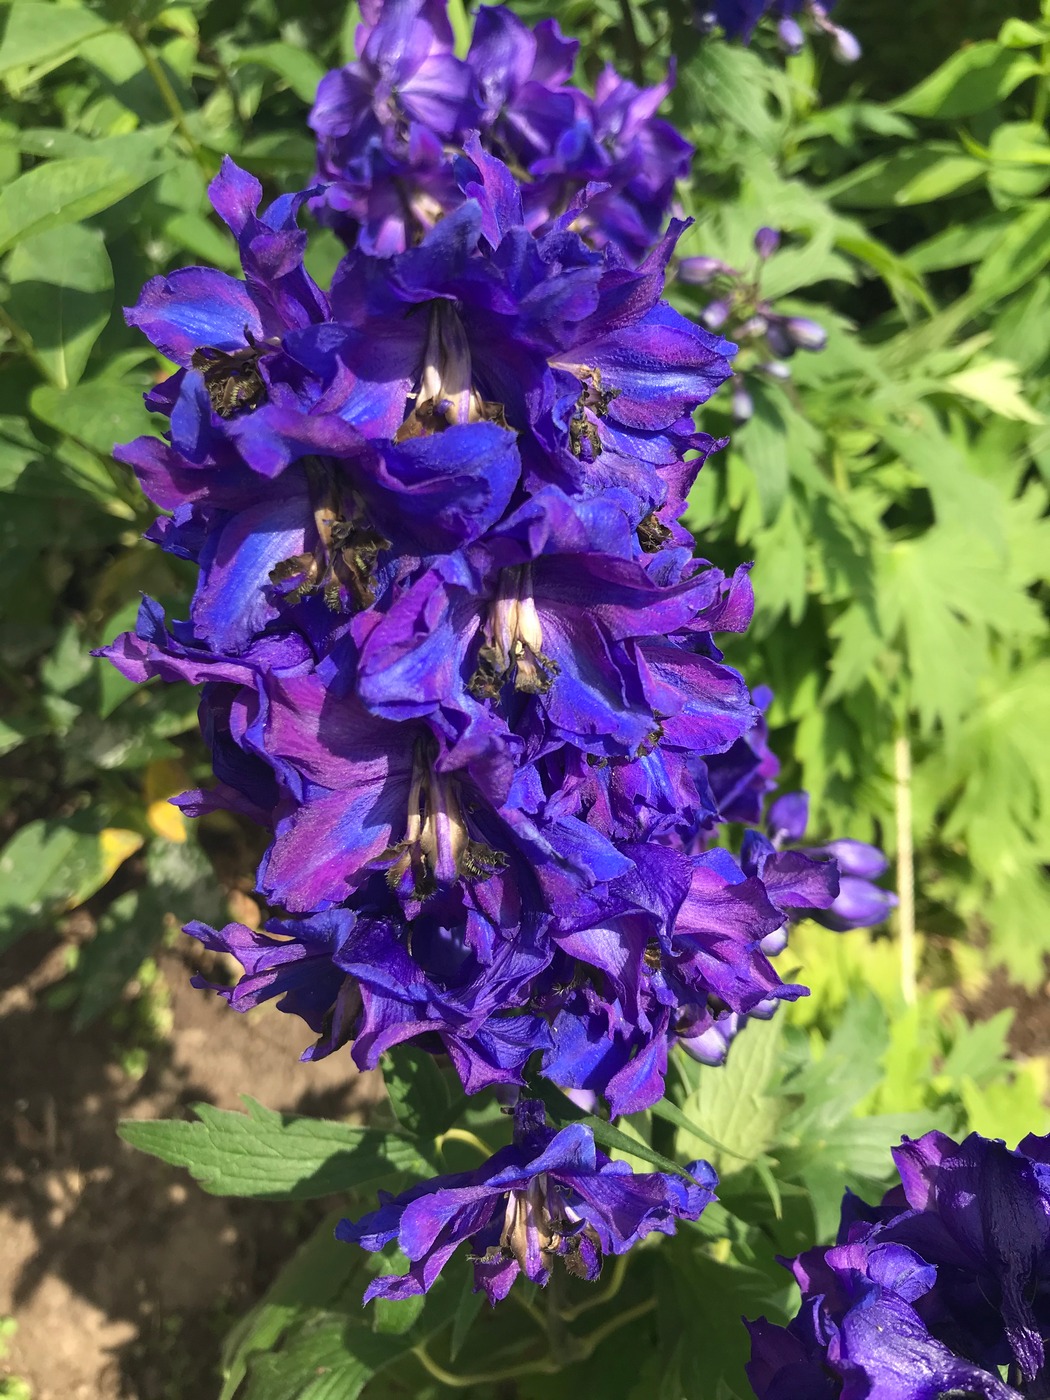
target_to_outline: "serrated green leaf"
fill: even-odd
[[[768,1022],[755,1021],[732,1044],[724,1066],[714,1070],[701,1068],[697,1076],[697,1086],[682,1105],[683,1115],[729,1151],[715,1149],[712,1162],[721,1177],[729,1176],[763,1156],[774,1142],[786,1107],[771,1094],[777,1072],[781,1024],[776,1018]],[[696,1156],[698,1139],[690,1130],[680,1129],[675,1150],[685,1156]]]
[[[401,1135],[324,1120],[283,1116],[278,1124],[203,1104],[196,1108],[199,1122],[164,1120],[144,1122],[124,1120],[119,1135],[133,1146],[173,1165],[186,1167],[205,1190],[212,1194],[268,1199],[305,1200],[383,1182],[399,1174],[428,1175],[431,1169],[407,1139]]]

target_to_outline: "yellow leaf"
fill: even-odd
[[[158,835],[172,842],[183,843],[187,840],[187,827],[185,818],[179,809],[171,805],[168,799],[184,791],[189,783],[188,776],[180,763],[168,760],[156,760],[147,766],[144,777],[144,792],[147,804],[146,816],[150,828]]]
[[[187,839],[187,830],[186,821],[181,811],[166,799],[160,799],[149,804],[146,811],[147,823],[156,834],[169,841],[183,844]]]

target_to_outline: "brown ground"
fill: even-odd
[[[0,1373],[28,1381],[34,1400],[208,1400],[217,1393],[216,1364],[222,1333],[256,1299],[320,1213],[320,1206],[225,1200],[205,1195],[184,1172],[132,1150],[115,1136],[118,1119],[189,1116],[187,1105],[201,1101],[235,1109],[244,1090],[272,1108],[355,1118],[383,1092],[377,1075],[357,1075],[347,1052],[310,1066],[296,1058],[310,1037],[302,1023],[267,1006],[245,1017],[232,1012],[215,994],[190,988],[188,962],[177,952],[164,953],[160,964],[173,998],[173,1028],[167,1045],[150,1053],[148,1072],[136,1082],[114,1062],[114,1032],[105,1022],[73,1036],[68,1013],[48,1009],[45,992],[63,973],[62,949],[52,946],[44,957],[31,937],[0,966],[0,1316],[14,1316],[19,1327],[0,1363]]]

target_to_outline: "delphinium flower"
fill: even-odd
[[[764,226],[753,237],[758,265],[751,271],[740,271],[718,259],[706,256],[683,257],[676,271],[681,282],[710,289],[712,295],[700,315],[701,322],[711,330],[730,334],[740,349],[734,366],[732,410],[737,421],[745,421],[754,413],[750,381],[763,378],[781,381],[790,378],[790,360],[798,350],[821,351],[828,340],[825,330],[810,318],[778,312],[761,291],[762,271],[767,261],[778,251],[781,239],[779,232]]]
[[[751,1324],[752,1354],[748,1374],[758,1400],[819,1400],[868,1396],[875,1400],[1017,1400],[1050,1394],[1050,1364],[1045,1345],[1050,1332],[1050,1138],[1030,1135],[1014,1150],[973,1133],[960,1144],[936,1131],[916,1141],[905,1140],[893,1153],[902,1181],[873,1208],[847,1193],[837,1245],[801,1254],[790,1266],[803,1293],[800,1312],[785,1330],[763,1319]]]
[[[226,159],[210,191],[238,244],[244,277],[193,267],[152,279],[127,316],[178,369],[147,396],[168,430],[117,449],[162,514],[149,537],[199,570],[187,618],[170,621],[146,598],[136,627],[104,652],[131,679],[183,680],[202,687],[200,719],[218,783],[177,799],[189,816],[227,808],[268,830],[257,886],[273,913],[261,928],[189,926],[208,947],[233,954],[245,972],[236,987],[216,989],[240,1011],[271,997],[313,1031],[312,1060],[349,1047],[363,1069],[403,1042],[450,1058],[466,1092],[512,1091],[540,1073],[567,1090],[603,1097],[614,1115],[655,1104],[677,1038],[803,993],[780,979],[766,953],[791,907],[781,865],[806,884],[805,907],[829,906],[837,890],[833,859],[796,853],[769,863],[769,881],[716,844],[720,824],[750,814],[776,772],[758,707],[714,639],[747,628],[753,605],[746,567],[728,577],[699,557],[679,521],[693,480],[716,443],[694,425],[695,412],[728,377],[734,346],[662,301],[664,278],[684,223],[672,220],[641,257],[627,257],[612,235],[608,201],[663,175],[645,148],[674,149],[651,114],[657,100],[609,78],[585,118],[643,183],[577,184],[568,205],[537,218],[520,142],[543,135],[539,111],[564,110],[570,50],[553,25],[540,26],[521,64],[482,92],[452,53],[445,9],[430,0],[365,5],[360,60],[339,79],[347,135],[364,132],[346,253],[326,292],[305,271],[300,209],[333,189],[317,186],[263,207],[260,183]],[[540,1255],[594,1247],[617,1252],[644,1231],[700,1209],[686,1188],[663,1178],[629,1178],[588,1149],[585,1131],[545,1139],[537,1126],[496,1186],[482,1173],[486,1201],[526,1199],[558,1180]],[[518,44],[520,23],[499,9],[478,24],[479,52]],[[418,153],[433,177],[426,206],[400,201]],[[475,131],[451,135],[485,109],[495,155]],[[567,1177],[527,1165],[557,1146]],[[590,1206],[598,1177],[616,1221]]]
[[[605,1256],[622,1254],[651,1232],[674,1233],[676,1220],[696,1220],[713,1199],[717,1178],[708,1164],[694,1161],[688,1169],[691,1178],[663,1173],[634,1174],[625,1163],[612,1161],[596,1147],[590,1128],[576,1122],[556,1131],[546,1125],[542,1102],[522,1099],[514,1111],[514,1140],[476,1170],[432,1179],[393,1198],[383,1192],[380,1208],[356,1222],[342,1221],[336,1236],[376,1252],[395,1239],[410,1262],[407,1274],[381,1275],[369,1284],[366,1296],[399,1299],[426,1292],[459,1246],[469,1246],[476,1286],[494,1303],[505,1297],[519,1273],[534,1283],[546,1284],[552,1269],[560,1265],[576,1278],[597,1279]]]
[[[413,248],[387,259],[353,249],[323,295],[304,272],[294,198],[258,215],[259,186],[227,162],[212,195],[241,242],[245,282],[197,268],[153,280],[128,317],[183,368],[151,394],[151,406],[171,416],[169,442],[143,438],[121,451],[154,501],[171,511],[151,532],[163,547],[201,566],[189,618],[166,628],[154,604],[109,653],[126,673],[203,683],[202,719],[221,787],[183,799],[190,813],[223,804],[266,821],[273,837],[258,874],[263,897],[292,916],[269,926],[280,942],[237,926],[200,935],[249,959],[236,1006],[276,994],[320,1036],[315,1055],[352,1039],[357,1062],[371,1067],[391,1044],[420,1038],[452,1055],[467,1089],[520,1080],[532,1053],[555,1082],[605,1093],[616,1112],[656,1100],[678,1020],[714,999],[738,1012],[801,989],[782,985],[759,947],[783,916],[726,851],[689,852],[697,829],[712,815],[702,757],[727,751],[749,733],[757,716],[741,677],[723,662],[712,635],[745,627],[752,607],[746,571],[729,578],[696,558],[676,519],[711,441],[695,430],[692,411],[727,376],[730,346],[659,301],[677,225],[636,270],[590,246],[565,226],[533,235],[510,170],[473,141],[455,168],[464,200]]]
[[[405,250],[463,200],[452,166],[469,133],[479,132],[486,149],[508,163],[518,181],[527,228],[542,232],[570,211],[593,247],[612,242],[637,262],[661,236],[672,204],[675,182],[689,170],[693,147],[667,122],[656,116],[672,80],[643,90],[608,67],[599,78],[593,97],[571,82],[579,42],[565,38],[553,18],[531,29],[506,6],[480,6],[465,60],[452,53],[452,34],[442,0],[376,0],[362,5],[364,20],[357,33],[359,59],[324,76],[309,121],[318,138],[318,213],[350,243],[380,255]]]
[[[843,63],[852,63],[860,57],[861,50],[855,36],[848,30],[832,21],[829,12],[834,8],[835,0],[699,0],[697,11],[698,21],[704,29],[720,27],[729,38],[750,42],[757,25],[766,16],[777,21],[777,33],[780,44],[789,53],[799,52],[804,43],[804,25],[829,37],[833,56]]]

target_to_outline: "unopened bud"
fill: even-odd
[[[781,235],[778,231],[768,227],[761,227],[754,236],[754,247],[759,256],[764,260],[771,256],[779,247]]]
[[[706,256],[696,256],[682,259],[678,267],[678,276],[681,281],[691,284],[705,285],[718,276],[732,272],[725,263],[718,259]]]
[[[795,346],[810,351],[819,351],[825,348],[827,341],[827,334],[824,328],[810,319],[801,317],[791,317],[784,323],[786,332]]]
[[[741,423],[748,421],[754,414],[754,405],[752,397],[743,383],[739,382],[734,389],[732,397],[732,411],[734,419]]]
[[[772,360],[765,363],[760,366],[761,371],[768,376],[779,381],[785,381],[791,379],[791,371],[790,366],[781,361]]]
[[[830,29],[832,54],[837,61],[843,64],[852,64],[860,58],[862,51],[860,43],[851,32],[838,26],[834,26]]]
[[[701,314],[700,319],[709,330],[718,330],[725,324],[728,318],[730,309],[729,304],[723,300],[715,300],[708,305]]]
[[[804,46],[804,35],[802,29],[795,19],[786,16],[778,23],[778,38],[781,48],[790,55],[798,54]]]

